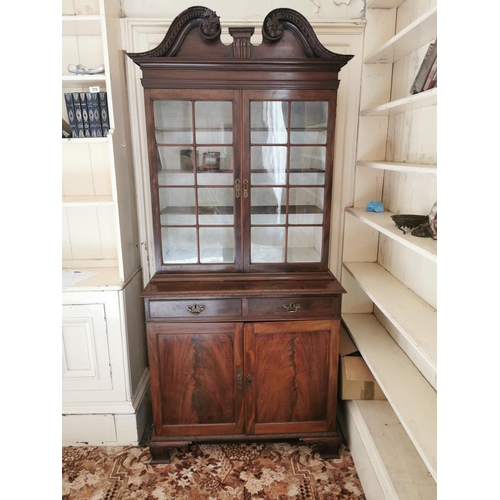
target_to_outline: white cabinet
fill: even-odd
[[[393,214],[428,214],[437,198],[437,173],[436,130],[437,88],[414,95],[410,94],[411,85],[429,45],[437,35],[437,9],[433,0],[373,0],[367,2],[357,153],[351,202],[344,215],[343,256],[341,282],[348,292],[343,302],[342,316],[344,324],[387,397],[387,401],[348,401],[343,405],[341,417],[364,488],[370,498],[432,499],[436,497],[437,465],[437,302],[436,295],[437,241],[405,234],[397,228],[391,218]],[[382,201],[385,213],[366,212],[367,201]]]
[[[143,307],[140,295],[142,285],[129,119],[126,86],[124,55],[120,48],[120,0],[64,0],[62,4],[62,117],[68,122],[64,94],[71,92],[89,92],[91,87],[107,92],[110,131],[106,137],[62,139],[62,268],[93,273],[91,278],[63,290],[62,366],[63,444],[138,444],[147,420],[149,380],[146,351]],[[105,72],[92,75],[71,73],[68,69],[69,64],[94,69],[102,65]]]
[[[62,321],[62,381],[63,445],[87,444],[92,445],[127,445],[138,444],[144,431],[150,413],[149,372],[147,365],[147,353],[144,338],[144,317],[142,304],[138,299],[142,286],[142,275],[139,271],[124,285],[97,288],[80,283],[63,292]]]

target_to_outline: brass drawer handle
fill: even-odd
[[[294,304],[292,301],[289,305],[285,304],[283,306],[286,310],[288,312],[293,313],[297,312],[300,308],[301,307],[300,304]]]
[[[205,306],[203,305],[194,304],[193,306],[186,306],[186,308],[191,314],[195,314],[195,315],[199,314],[205,310]]]

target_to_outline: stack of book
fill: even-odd
[[[71,137],[76,138],[83,138],[106,137],[109,130],[109,121],[107,97],[106,91],[98,92],[80,92],[64,93]],[[63,128],[63,137],[65,136],[64,127]]]
[[[437,37],[429,46],[410,90],[410,94],[416,94],[433,88],[437,86]]]

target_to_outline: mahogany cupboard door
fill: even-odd
[[[156,436],[178,436],[223,434],[238,434],[244,432],[243,365],[242,361],[243,345],[243,325],[235,323],[210,324],[198,323],[194,324],[172,323],[147,323],[147,331],[153,405],[154,428]]]
[[[247,421],[246,426],[246,434],[302,433],[307,432],[325,432],[335,430],[339,334],[339,320],[320,320],[316,321],[302,321],[251,323],[245,325],[245,372]]]

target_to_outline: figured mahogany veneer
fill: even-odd
[[[298,439],[316,445],[324,458],[336,456],[341,441],[336,427],[336,409],[341,298],[345,291],[328,269],[332,197],[335,114],[339,71],[353,56],[330,52],[319,42],[309,23],[300,13],[286,8],[275,9],[264,18],[261,44],[252,45],[253,27],[229,28],[233,44],[222,44],[219,16],[207,7],[192,7],[181,13],[173,22],[160,45],[144,53],[126,54],[141,68],[145,99],[153,219],[155,274],[144,290],[154,423],[154,434],[150,446],[153,462],[169,462],[171,448],[197,442],[271,439],[275,440]],[[223,173],[233,175],[234,200],[218,204],[216,214],[230,216],[218,221],[233,221],[234,245],[228,245],[230,256],[215,264],[201,258],[200,244],[193,243],[188,258],[165,258],[171,248],[161,230],[189,226],[198,239],[205,228],[221,227],[209,217],[215,209],[199,203],[164,203],[166,175],[181,174],[181,166],[171,164],[159,180],[159,149],[166,144],[157,145],[154,102],[171,100],[190,101],[223,101],[231,103],[233,167]],[[269,165],[251,164],[251,141],[251,102],[282,101],[291,108],[294,103],[325,102],[325,115],[308,130],[320,130],[322,139],[292,140],[297,127],[308,127],[305,115],[300,115],[301,125],[291,123],[285,146],[289,156],[296,145],[324,148],[323,168],[294,166],[285,183],[278,186],[287,192],[277,204],[251,203],[253,175],[267,171]],[[289,244],[284,244],[281,262],[252,262],[252,216],[258,222],[278,212],[288,219],[281,226]],[[322,180],[302,181],[303,192],[319,189],[321,201],[290,200],[292,190],[298,186],[289,177],[300,171],[324,173]],[[310,226],[313,242],[305,242],[318,253],[306,257],[292,255],[301,245],[292,238],[299,226]],[[203,148],[195,139],[170,144],[181,150]],[[213,172],[215,180],[224,178]],[[203,227],[197,217],[204,217]]]

